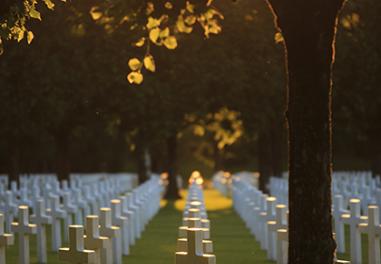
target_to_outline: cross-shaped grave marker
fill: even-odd
[[[267,223],[269,231],[268,248],[268,257],[272,260],[276,260],[277,258],[277,252],[276,248],[277,248],[276,244],[277,240],[276,238],[278,229],[287,229],[287,206],[282,204],[280,204],[276,206],[275,211],[275,221],[268,221]]]
[[[123,255],[129,255],[129,239],[128,220],[127,218],[122,216],[121,213],[121,204],[120,200],[116,199],[113,199],[112,201],[111,199],[112,219],[113,225],[117,226],[121,229],[122,249]]]
[[[4,215],[2,214],[0,214],[0,263],[2,264],[6,263],[5,249],[6,247],[14,244],[14,237],[13,235],[8,233],[4,233]]]
[[[126,217],[128,217],[127,218],[129,222],[129,237],[130,245],[135,245],[136,240],[135,237],[135,217],[134,212],[129,209],[128,206],[128,201],[127,196],[120,196],[120,200],[122,205],[122,215]]]
[[[380,241],[381,229],[379,215],[379,210],[378,206],[371,205],[369,206],[368,207],[368,223],[360,223],[358,227],[361,233],[366,233],[368,237],[368,253],[369,263],[381,263],[380,250]]]
[[[63,219],[67,217],[67,215],[66,211],[62,210],[60,206],[59,196],[51,196],[50,200],[51,202],[51,206],[50,215],[52,218],[52,249],[55,253],[56,252],[58,251],[62,244],[61,233],[61,219]],[[66,231],[67,233],[67,230],[63,230]]]
[[[17,213],[17,209],[18,209],[17,205],[14,201],[13,197],[13,193],[10,191],[6,191],[5,196],[5,206],[4,210],[5,216],[5,224],[6,224],[5,228],[6,232],[11,232],[11,226],[15,216]]]
[[[44,200],[41,199],[36,201],[36,209],[35,214],[31,216],[31,220],[37,227],[37,251],[39,263],[47,263],[47,256],[46,235],[46,225],[51,224],[52,222],[52,217],[47,215],[46,216],[46,212]]]
[[[356,264],[362,264],[361,245],[361,234],[358,228],[358,225],[367,221],[367,216],[361,216],[361,205],[359,199],[350,199],[350,214],[343,214],[341,217],[343,222],[350,225],[350,243],[351,261]]]
[[[96,254],[96,264],[101,263],[101,253],[102,249],[106,249],[108,248],[110,243],[110,239],[108,237],[100,236],[99,231],[99,221],[98,216],[94,215],[90,215],[86,217],[86,227],[85,225],[86,235],[84,241],[86,250],[87,249],[94,250]]]
[[[109,264],[113,263],[113,256],[115,259],[115,263],[122,263],[121,236],[120,228],[116,226],[112,226],[112,217],[110,208],[101,208],[100,211],[100,235],[112,239],[110,244],[104,249],[102,249],[101,258],[102,256],[102,263]]]
[[[342,221],[341,216],[349,211],[345,210],[344,211],[343,202],[343,196],[341,195],[335,195],[334,200],[334,205],[333,212],[334,220],[337,245],[337,251],[341,253],[345,253],[345,239],[344,224]]]
[[[81,220],[78,219],[82,216],[79,209],[78,211],[78,207],[72,203],[71,199],[70,194],[69,192],[63,192],[63,207],[62,207],[67,213],[67,217],[64,218],[64,231],[65,229],[64,236],[64,241],[67,242],[68,240],[68,234],[67,230],[68,230],[70,225],[72,225],[73,218],[73,214],[75,218],[75,223],[78,224]]]
[[[287,264],[288,252],[287,247],[288,249],[288,230],[286,229],[278,229],[277,232],[277,264]]]
[[[22,205],[18,207],[18,222],[13,222],[12,225],[12,230],[13,232],[18,234],[19,256],[19,263],[22,264],[29,264],[30,262],[29,238],[29,235],[34,234],[36,234],[37,228],[35,224],[30,224],[29,221],[29,208],[26,206]]]
[[[216,264],[216,259],[215,255],[209,254],[204,254],[203,250],[202,237],[203,236],[202,232],[203,232],[201,228],[187,228],[187,252],[176,252],[176,264]]]
[[[77,225],[71,225],[69,228],[69,248],[59,248],[59,259],[70,263],[77,264],[96,264],[96,253],[92,250],[88,250],[84,249],[84,231],[83,226]]]

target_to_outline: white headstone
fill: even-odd
[[[60,206],[59,196],[53,196],[50,198],[51,206],[50,215],[52,218],[52,251],[57,252],[61,246],[62,245],[61,232],[61,218],[62,220],[67,217],[67,215],[66,211],[62,210]]]
[[[201,228],[187,228],[187,252],[176,252],[176,264],[216,264],[216,259],[215,255],[209,254],[204,254],[203,250],[202,237],[203,236],[202,232],[203,232]]]
[[[5,204],[4,211],[6,227],[6,232],[11,232],[11,225],[13,221],[15,216],[17,213],[17,209],[18,209],[17,205],[14,201],[13,197],[13,193],[10,191],[6,191],[5,194]]]
[[[334,205],[333,212],[335,227],[336,238],[337,246],[337,250],[340,254],[345,252],[345,240],[344,223],[343,223],[341,218],[342,214],[348,213],[347,212],[347,210],[344,210],[343,203],[343,196],[341,195],[335,195],[334,200]]]
[[[69,228],[69,247],[65,248],[59,248],[59,259],[70,263],[77,264],[96,264],[96,255],[94,250],[88,250],[84,249],[84,233],[83,226],[77,225],[71,225]]]
[[[342,217],[343,222],[350,225],[350,235],[351,261],[356,264],[361,264],[362,262],[361,247],[361,234],[358,228],[358,224],[366,222],[367,218],[363,216],[361,216],[361,207],[360,200],[358,199],[351,199],[350,202],[350,214],[343,214]]]
[[[102,263],[114,263],[121,264],[122,260],[122,254],[121,243],[122,245],[120,228],[116,226],[112,226],[112,216],[110,208],[100,208],[100,235],[111,239],[111,247],[110,244],[107,248],[103,249],[101,255],[102,259]],[[115,261],[113,262],[113,258]]]
[[[36,203],[36,209],[35,214],[31,216],[31,220],[37,227],[37,251],[39,263],[47,263],[47,255],[46,234],[46,225],[47,225],[52,223],[52,217],[47,215],[46,216],[46,212],[44,200],[38,200]]]
[[[6,259],[5,250],[6,247],[14,244],[14,237],[13,235],[8,233],[4,233],[4,215],[2,214],[0,214],[0,262],[1,264],[5,264],[6,263]]]
[[[275,221],[269,221],[267,222],[269,231],[268,236],[268,257],[272,260],[276,260],[277,258],[277,252],[276,248],[277,248],[276,244],[277,240],[276,238],[278,229],[287,229],[287,209],[286,205],[277,205],[275,211],[276,209],[276,213]]]
[[[112,201],[111,199],[112,219],[113,225],[118,226],[121,230],[122,243],[122,247],[123,255],[128,255],[129,253],[129,235],[128,220],[127,218],[122,216],[121,213],[121,204],[120,200],[116,199],[113,199]]]
[[[34,234],[36,234],[37,228],[35,224],[30,224],[29,221],[29,208],[26,206],[19,206],[18,211],[19,211],[18,216],[18,222],[13,222],[12,225],[12,230],[13,232],[18,234],[19,256],[19,263],[22,264],[29,264],[30,262],[29,238],[29,235]]]
[[[368,235],[368,262],[371,263],[381,263],[380,250],[380,241],[381,229],[379,217],[379,208],[376,206],[372,205],[368,207],[368,223],[360,223],[359,226],[360,232],[365,233]]]
[[[86,217],[86,224],[85,228],[86,234],[84,242],[85,244],[85,248],[87,249],[94,250],[96,253],[96,264],[101,263],[101,253],[102,249],[106,249],[111,246],[110,245],[110,240],[108,237],[100,236],[99,231],[99,221],[98,216],[94,215],[90,215]]]

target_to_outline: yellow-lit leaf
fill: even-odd
[[[135,58],[133,58],[129,60],[128,64],[131,70],[134,71],[139,70],[141,68],[142,64],[139,59]]]
[[[192,15],[188,16],[185,18],[185,23],[189,25],[193,25],[196,21],[196,16]]]
[[[144,65],[146,69],[152,72],[155,72],[156,68],[155,63],[153,56],[149,55],[144,58]]]
[[[155,28],[159,26],[160,26],[161,21],[158,19],[152,18],[154,17],[150,17],[149,16],[148,21],[146,26],[148,30],[153,29],[151,28]]]
[[[186,10],[191,13],[194,13],[194,10],[195,6],[188,1],[186,3]]]
[[[136,47],[142,47],[145,43],[145,38],[144,37],[140,39],[134,44]]]
[[[218,24],[218,21],[216,20],[213,20],[209,21],[209,33],[216,34],[220,33],[222,29],[221,28]]]
[[[41,17],[40,12],[39,12],[36,10],[32,8],[29,12],[29,16],[32,18],[34,18],[40,20],[41,20]]]
[[[90,12],[89,12],[93,20],[97,20],[101,18],[102,16],[102,12],[98,10],[98,7],[97,6],[93,6],[90,10]]]
[[[25,34],[24,30],[20,29],[18,32],[17,37],[17,41],[20,42],[24,37],[24,32]]]
[[[166,7],[164,8],[170,9],[174,8],[173,7],[172,3],[170,2],[166,2],[164,6]]]
[[[48,8],[49,9],[53,10],[51,9],[53,9],[55,5],[54,4],[51,0],[43,0],[46,5]]]
[[[141,84],[143,81],[143,75],[139,72],[138,72],[132,71],[134,72],[129,73],[127,77],[128,81],[132,84]]]
[[[0,55],[2,55],[4,51],[2,43],[2,39],[0,36]]]
[[[360,15],[356,13],[353,13],[352,16],[352,25],[353,23],[356,27],[359,23],[360,21]]]
[[[283,42],[284,40],[282,33],[278,32],[277,32],[274,37],[275,41],[277,44]]]
[[[157,43],[157,41],[159,37],[160,33],[160,29],[159,28],[156,28],[152,29],[149,33],[149,37],[152,42]]]
[[[29,45],[32,41],[34,37],[34,35],[32,31],[28,31],[27,36],[27,42]]]
[[[191,33],[193,29],[193,28],[186,25],[182,16],[180,15],[178,18],[176,25],[177,30],[182,33]]]
[[[174,36],[171,36],[167,37],[164,41],[164,45],[169,49],[176,49],[177,45],[177,40]]]
[[[149,15],[154,12],[154,4],[152,2],[148,2],[147,5],[146,11],[146,15]]]
[[[169,28],[167,26],[165,29],[160,32],[160,38],[165,38],[169,36],[170,32]]]

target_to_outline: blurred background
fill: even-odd
[[[142,85],[131,85],[127,80],[128,60],[141,52],[131,44],[137,38],[129,23],[118,23],[103,15],[95,21],[91,10],[99,1],[56,2],[56,12],[40,9],[44,19],[31,25],[35,38],[31,44],[10,42],[5,43],[5,52],[0,58],[0,173],[8,173],[14,180],[21,174],[54,172],[63,180],[71,172],[106,172],[137,171],[142,182],[152,172],[173,171],[186,177],[195,169],[207,176],[218,170],[236,171],[241,170],[259,171],[262,176],[280,175],[287,167],[287,131],[285,121],[286,85],[282,37],[274,28],[272,15],[264,0],[216,0],[215,5],[225,17],[222,23],[223,32],[206,40],[203,34],[179,35],[179,46],[173,51],[152,47],[158,70],[154,73],[146,73]],[[381,1],[349,1],[342,14],[338,31],[336,61],[334,72],[334,170],[371,170],[377,174],[381,174],[381,32],[380,25]]]

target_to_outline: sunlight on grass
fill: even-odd
[[[204,192],[205,205],[208,211],[211,211],[224,210],[232,207],[232,200],[221,195],[220,194],[217,190],[213,189],[205,189]],[[180,211],[182,212],[184,209],[185,205],[185,201],[186,200],[182,199],[175,202],[175,208]],[[182,197],[187,197],[187,191],[182,189],[180,193]]]

